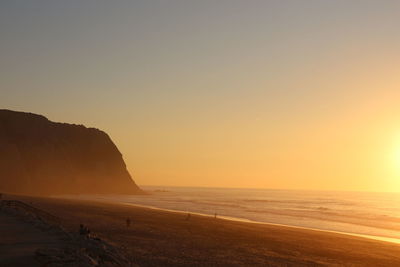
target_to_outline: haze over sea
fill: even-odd
[[[128,196],[115,195],[111,196],[103,196],[83,195],[78,198],[100,200],[110,202],[139,205],[162,209],[194,213],[199,213],[214,216],[216,213],[219,218],[234,219],[257,222],[278,224],[358,235],[393,242],[400,243],[400,193],[345,192],[325,191],[310,191],[255,189],[201,188],[189,187],[167,187],[143,186],[142,188],[152,194],[143,196],[138,195]]]

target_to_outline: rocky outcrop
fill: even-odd
[[[94,128],[87,128],[82,125],[78,125],[52,122],[43,116],[30,113],[18,112],[7,110],[0,110],[0,192],[7,192],[40,195],[69,194],[133,194],[142,192],[134,182],[127,170],[121,154],[108,135],[104,132]]]

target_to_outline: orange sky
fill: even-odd
[[[47,2],[21,5],[12,1],[0,4],[0,33],[2,37],[0,69],[1,106],[6,108],[43,114],[51,120],[82,124],[105,130],[118,145],[136,182],[143,185],[161,185],[379,191],[400,191],[400,38],[398,33],[400,5],[398,1],[300,1],[217,1],[201,1],[193,3],[172,0],[110,4],[106,2],[64,3]]]

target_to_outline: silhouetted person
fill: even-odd
[[[80,224],[79,230],[79,234],[81,235],[85,235],[85,228],[83,224]]]
[[[87,236],[91,233],[90,232],[89,228],[85,226],[82,224],[80,224],[79,233],[79,234],[83,236]]]
[[[215,213],[214,216],[215,220],[217,217],[217,213]]]
[[[189,220],[191,218],[191,214],[189,213],[188,212],[186,219],[187,220]]]
[[[131,224],[131,222],[130,218],[127,218],[126,221],[126,226],[129,228]]]

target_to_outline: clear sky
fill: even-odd
[[[316,0],[238,1],[233,0],[169,1],[25,1],[12,0],[0,2],[0,107],[43,114],[51,120],[81,124],[106,130],[119,147],[136,182],[143,185],[163,185],[383,191],[400,191],[400,1],[337,0],[333,1]]]

